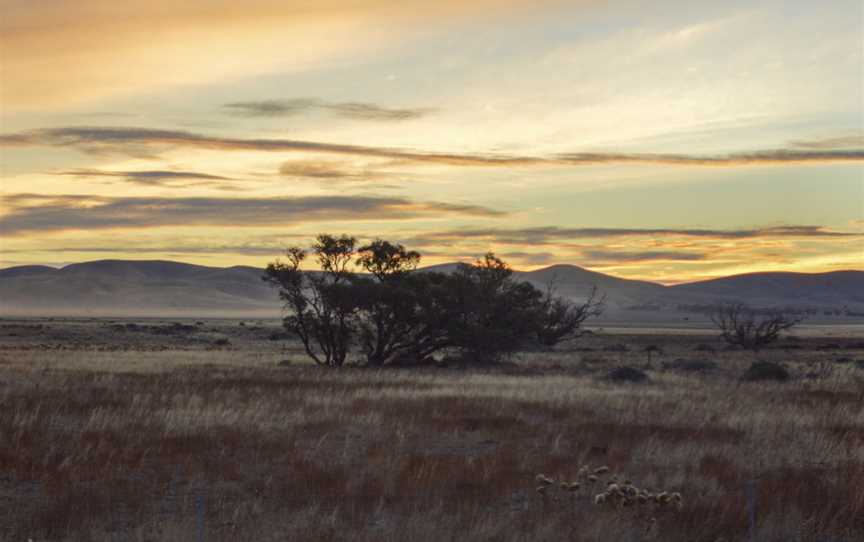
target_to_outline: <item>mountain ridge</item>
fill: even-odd
[[[0,311],[5,315],[70,315],[74,314],[137,315],[203,315],[212,313],[225,315],[278,316],[280,305],[273,288],[261,280],[264,270],[251,266],[214,267],[167,260],[129,260],[108,259],[70,264],[59,268],[44,266],[14,266],[0,270]],[[557,264],[532,271],[513,270],[515,277],[543,289],[553,283],[556,294],[576,300],[587,298],[594,286],[607,298],[608,312],[640,311],[649,306],[652,310],[673,311],[681,308],[742,301],[762,306],[840,307],[864,313],[864,270],[842,270],[823,273],[757,272],[670,285],[613,276],[570,264]],[[421,272],[439,271],[452,272],[459,263],[451,262],[420,268]]]

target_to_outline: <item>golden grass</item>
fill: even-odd
[[[82,346],[66,351],[27,348],[27,341],[8,341],[0,352],[0,540],[196,540],[202,524],[206,540],[584,540],[588,541],[649,540],[708,542],[743,540],[749,531],[746,482],[756,480],[757,541],[864,540],[864,383],[864,371],[843,363],[827,377],[786,383],[739,383],[736,377],[752,356],[730,351],[707,355],[723,367],[718,375],[696,375],[660,370],[656,354],[649,384],[619,385],[597,378],[616,363],[646,363],[638,346],[626,353],[601,351],[603,341],[639,343],[636,336],[592,338],[579,345],[597,345],[596,351],[522,355],[516,365],[492,371],[321,369],[302,364],[274,367],[285,354],[281,345],[236,337],[232,349],[106,352]],[[583,466],[608,466],[620,480],[631,479],[647,490],[683,494],[684,504],[646,517],[614,507],[594,507],[589,482],[565,499],[536,493],[536,473],[567,481],[585,478]],[[665,343],[661,359],[695,355],[693,346],[710,338],[649,336],[645,340]],[[796,375],[805,374],[810,359],[824,354],[811,349],[769,352],[766,356],[789,360]]]

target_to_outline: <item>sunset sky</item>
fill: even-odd
[[[564,262],[619,276],[671,283],[745,272],[774,270],[812,272],[864,268],[864,15],[861,1],[563,1],[229,0],[0,0],[0,267],[28,264],[56,265],[98,259],[168,259],[207,265],[265,265],[290,244],[306,245],[317,232],[350,233],[366,239],[380,235],[423,252],[425,264],[472,259],[491,249],[515,267],[526,270]]]

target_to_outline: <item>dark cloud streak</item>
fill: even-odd
[[[663,251],[638,251],[634,252],[622,251],[611,251],[589,250],[582,253],[583,257],[595,262],[610,262],[627,263],[647,261],[698,261],[705,260],[709,255],[702,253]]]
[[[148,186],[177,186],[172,183],[179,181],[190,181],[197,185],[212,185],[221,186],[223,185],[212,181],[233,181],[234,179],[228,177],[189,171],[157,170],[115,171],[110,171],[91,169],[78,169],[58,172],[55,175],[86,178],[91,177],[99,177],[118,178],[131,183]]]
[[[387,108],[375,104],[358,102],[329,102],[314,98],[297,98],[288,100],[269,100],[227,103],[223,107],[236,115],[250,117],[287,117],[317,110],[328,112],[340,117],[356,120],[379,121],[402,121],[420,118],[435,110],[428,108]]]
[[[84,152],[103,154],[121,154],[140,156],[147,150],[176,148],[180,147],[226,151],[236,150],[270,152],[308,152],[385,158],[420,163],[430,163],[457,166],[509,167],[620,164],[636,163],[693,166],[726,166],[844,162],[864,162],[864,149],[833,149],[821,150],[775,149],[719,155],[604,153],[565,153],[545,157],[473,153],[435,153],[416,150],[329,143],[287,139],[250,139],[209,136],[186,131],[153,129],[132,127],[66,127],[31,131],[0,136],[0,145],[12,146],[39,145],[76,148]]]
[[[516,229],[470,229],[424,234],[421,238],[426,242],[435,242],[469,240],[484,240],[504,244],[524,244],[541,245],[558,243],[576,239],[616,238],[623,237],[655,237],[674,236],[715,239],[743,239],[781,237],[839,238],[864,236],[864,232],[857,233],[828,230],[821,226],[799,225],[789,225],[763,228],[735,230],[655,228],[577,228],[543,227]]]
[[[46,196],[30,194],[16,194],[3,198],[8,211],[0,217],[0,233],[7,235],[36,231],[91,230],[118,228],[141,228],[167,226],[280,226],[307,222],[365,220],[383,221],[433,217],[450,214],[480,217],[495,217],[505,215],[501,212],[480,206],[439,202],[417,202],[403,198],[391,198],[368,196],[323,196],[272,198],[216,198],[108,197],[73,195],[67,196]]]

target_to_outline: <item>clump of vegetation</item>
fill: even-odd
[[[639,369],[627,366],[621,366],[623,367],[618,367],[612,370],[606,375],[606,379],[613,382],[630,382],[635,383],[647,381],[649,378],[646,372]]]
[[[214,341],[213,344],[215,346],[222,347],[231,345],[231,341],[227,338],[222,337],[224,338],[219,338]]]
[[[648,356],[648,363],[651,364],[653,354],[663,355],[663,350],[659,345],[651,344],[646,346],[643,350]]]
[[[776,363],[763,361],[758,361],[752,363],[746,372],[742,376],[742,380],[747,381],[778,381],[783,382],[787,381],[791,378],[790,374],[786,368]]]
[[[675,370],[689,372],[710,372],[718,369],[718,363],[709,360],[699,359],[687,359],[679,358],[669,362],[664,362],[662,365],[664,369]]]
[[[551,287],[545,294],[529,283],[517,281],[508,265],[490,252],[472,265],[462,264],[451,274],[415,271],[421,258],[419,253],[380,239],[359,248],[356,238],[348,236],[319,235],[310,253],[298,246],[287,249],[287,261],[268,264],[264,280],[279,288],[279,295],[285,304],[284,328],[299,338],[307,355],[321,366],[342,367],[354,351],[361,355],[358,363],[369,366],[428,364],[436,353],[446,353],[461,360],[461,364],[481,364],[496,363],[521,348],[533,343],[547,347],[581,336],[583,322],[602,313],[603,300],[594,290],[585,303],[577,304],[554,296]],[[311,252],[316,261],[319,271],[306,271],[301,266]],[[364,273],[354,271],[359,266]]]

